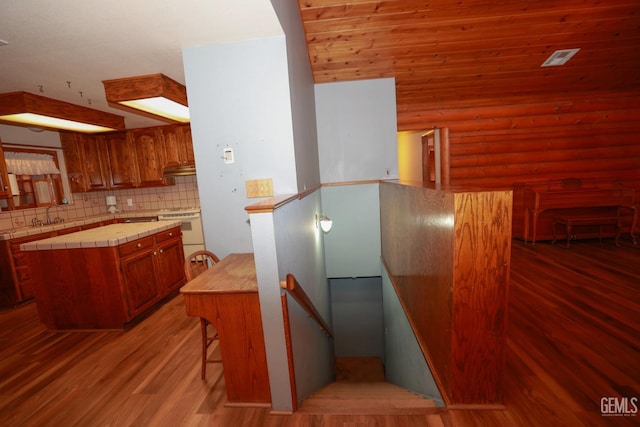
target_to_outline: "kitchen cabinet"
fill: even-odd
[[[104,222],[97,222],[78,226],[70,226],[62,229],[40,233],[8,240],[0,240],[0,307],[11,307],[30,299],[34,297],[33,280],[28,264],[26,252],[20,250],[21,244],[35,241],[51,237],[58,236],[105,225],[108,223]]]
[[[75,193],[92,191],[105,190],[109,189],[107,169],[107,153],[102,143],[97,136],[66,132],[60,132],[61,145],[65,160],[71,191]]]
[[[124,280],[124,287],[127,297],[129,314],[134,317],[142,313],[154,305],[162,298],[179,287],[184,283],[184,277],[182,244],[179,230],[174,229],[143,238],[120,246],[119,251],[122,258],[121,263]]]
[[[133,188],[137,187],[139,180],[138,170],[132,141],[127,136],[127,132],[118,132],[98,136],[98,140],[103,144],[107,154],[109,175],[109,189],[115,189]]]
[[[34,294],[33,287],[33,279],[29,268],[26,254],[20,250],[20,244],[43,239],[53,236],[55,232],[46,232],[11,240],[6,243],[7,250],[3,257],[6,255],[8,259],[7,277],[2,277],[3,283],[3,295],[10,296],[8,300],[2,302],[9,303],[4,305],[10,305],[33,298]],[[5,275],[3,265],[3,276]],[[5,279],[13,279],[5,281]]]
[[[194,166],[195,162],[190,125],[169,125],[149,128],[133,129],[128,131],[97,135],[88,135],[69,132],[60,132],[61,143],[67,168],[67,172],[72,192],[81,192],[129,188],[162,186],[175,184],[175,178],[162,176],[166,167]]]
[[[0,198],[8,198],[12,196],[10,187],[8,177],[5,160],[3,150],[0,144]]]
[[[194,166],[195,162],[190,125],[171,125],[161,127],[163,138],[164,151],[166,160],[165,167]]]
[[[185,283],[183,267],[184,262],[180,227],[170,223],[138,223],[134,224],[115,224],[23,245],[33,277],[35,298],[41,322],[50,330],[84,329],[123,329],[129,323],[147,311]],[[56,265],[55,270],[45,266]]]
[[[160,128],[146,128],[132,130],[128,132],[128,136],[135,151],[137,166],[139,173],[138,187],[149,187],[167,185],[172,185],[176,181],[172,179],[168,179],[163,176],[164,168],[166,163],[165,158],[165,153],[162,134]]]

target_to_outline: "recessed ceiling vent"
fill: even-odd
[[[564,65],[570,59],[581,49],[577,48],[575,49],[556,50],[540,67],[557,66]]]

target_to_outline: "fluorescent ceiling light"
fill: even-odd
[[[121,101],[120,104],[149,113],[161,116],[178,122],[186,123],[190,121],[189,111],[188,107],[166,98],[162,97],[155,97],[151,98],[126,101]]]
[[[540,67],[557,66],[563,65],[567,62],[581,49],[576,48],[574,49],[556,50]]]
[[[161,74],[148,75],[116,79],[103,81],[107,101],[110,105],[150,117],[171,122],[188,123],[190,120],[185,86]]]
[[[65,130],[88,133],[106,132],[125,129],[124,117],[101,111],[25,92],[13,92],[0,95],[0,121],[8,124],[31,127],[38,127],[55,130]]]

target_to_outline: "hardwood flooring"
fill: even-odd
[[[39,324],[35,303],[0,312],[0,426],[247,426],[287,427],[310,426],[424,426],[435,425],[424,415],[370,415],[316,414],[272,415],[264,408],[225,408],[225,387],[220,364],[208,365],[206,382],[200,379],[199,322],[186,316],[182,296],[176,296],[128,331],[84,332],[48,332]],[[620,248],[606,241],[572,241],[571,249],[541,242],[535,248],[514,240],[511,274],[508,345],[504,389],[506,411],[449,410],[440,414],[444,426],[532,426],[640,426],[640,414],[624,417],[605,417],[600,414],[600,402],[603,397],[640,397],[640,250],[624,240]]]

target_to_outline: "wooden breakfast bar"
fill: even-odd
[[[254,259],[252,252],[229,255],[189,282],[180,289],[184,296],[187,315],[206,319],[217,328],[227,391],[228,406],[269,406],[271,402],[270,388]]]

